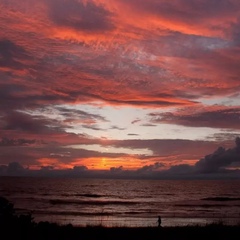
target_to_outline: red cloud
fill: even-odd
[[[14,150],[19,148],[19,158],[24,161],[24,157],[30,161],[47,158],[53,151],[46,151],[48,156],[41,156],[36,147],[51,143],[59,148],[56,152],[62,152],[62,146],[74,144],[93,144],[100,141],[86,134],[86,129],[102,130],[101,123],[108,124],[107,119],[92,113],[75,110],[60,109],[57,105],[71,105],[73,109],[75,104],[101,102],[102,105],[113,105],[130,106],[140,108],[161,109],[161,113],[151,117],[151,124],[162,122],[187,126],[219,128],[231,128],[239,130],[239,107],[199,107],[198,99],[211,98],[238,94],[240,90],[239,79],[240,72],[239,63],[240,57],[239,38],[240,34],[239,27],[240,5],[238,0],[219,1],[195,0],[168,1],[164,0],[124,0],[120,1],[90,0],[83,1],[71,0],[29,0],[23,1],[9,0],[0,2],[0,75],[0,125],[2,137],[7,137]],[[27,114],[49,108],[49,106],[59,110],[62,120]],[[70,133],[66,130],[79,123],[83,123],[82,134]],[[182,158],[195,159],[195,151],[190,154],[186,157],[185,150],[175,155]],[[151,141],[147,141],[143,143],[158,154]],[[4,157],[6,161],[9,153],[12,159],[18,157],[6,149]],[[27,145],[31,149],[26,156],[22,149]],[[143,144],[131,142],[133,148]],[[170,113],[172,106],[177,110]]]

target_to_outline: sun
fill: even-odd
[[[101,161],[100,167],[101,166],[103,168],[107,167],[106,166],[106,158],[102,158]]]

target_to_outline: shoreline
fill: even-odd
[[[97,226],[75,227],[70,224],[66,225],[59,225],[55,223],[50,223],[46,221],[24,226],[24,224],[20,223],[16,225],[10,225],[5,227],[2,232],[10,239],[39,240],[51,239],[72,240],[82,239],[87,240],[95,240],[99,239],[106,240],[110,239],[119,240],[128,239],[135,240],[155,240],[159,239],[174,240],[188,240],[193,239],[198,240],[211,237],[220,240],[233,240],[238,239],[240,232],[240,225],[234,226],[220,224],[210,224],[203,226],[194,225],[196,226],[168,227],[109,227]]]
[[[54,215],[38,216],[34,216],[35,222],[47,221],[51,223],[55,223],[61,225],[66,225],[70,224],[75,227],[100,226],[108,228],[120,227],[131,228],[153,227],[157,227],[157,217],[155,218],[149,217],[151,218],[123,217],[114,217],[103,216],[105,217],[98,216],[94,218],[90,218],[85,216],[62,216],[62,218],[59,218],[59,215],[55,216]],[[217,224],[221,223],[227,226],[236,226],[240,224],[240,217],[231,218],[225,217],[226,218],[220,217],[213,217],[209,218],[196,216],[194,217],[162,217],[162,227],[179,227],[194,226],[198,225],[199,226],[203,226],[213,224]]]

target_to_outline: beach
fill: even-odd
[[[42,222],[35,226],[25,229],[19,226],[15,226],[15,230],[12,226],[10,226],[1,232],[7,237],[3,239],[36,240],[59,239],[64,240],[78,240],[82,239],[87,240],[108,240],[112,239],[117,240],[129,239],[134,240],[155,240],[159,239],[174,240],[207,239],[230,240],[239,239],[240,231],[240,226],[227,226],[219,224],[202,226],[169,227],[164,227],[160,228],[156,227],[131,228],[123,227],[108,228],[99,226],[91,227],[73,227],[72,225],[60,226],[53,223],[51,224],[47,222]]]

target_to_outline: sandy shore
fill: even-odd
[[[240,225],[236,226],[227,226],[220,224],[215,224],[203,226],[170,227],[150,227],[134,228],[120,227],[108,228],[99,226],[93,227],[73,227],[72,225],[60,226],[56,224],[51,224],[47,222],[41,222],[37,224],[29,226],[16,226],[2,229],[2,233],[7,237],[3,239],[18,239],[51,240],[57,239],[68,240],[111,240],[109,239],[116,240],[153,240],[157,239],[176,240],[186,240],[211,239],[209,238],[224,240],[239,239],[240,233]]]

